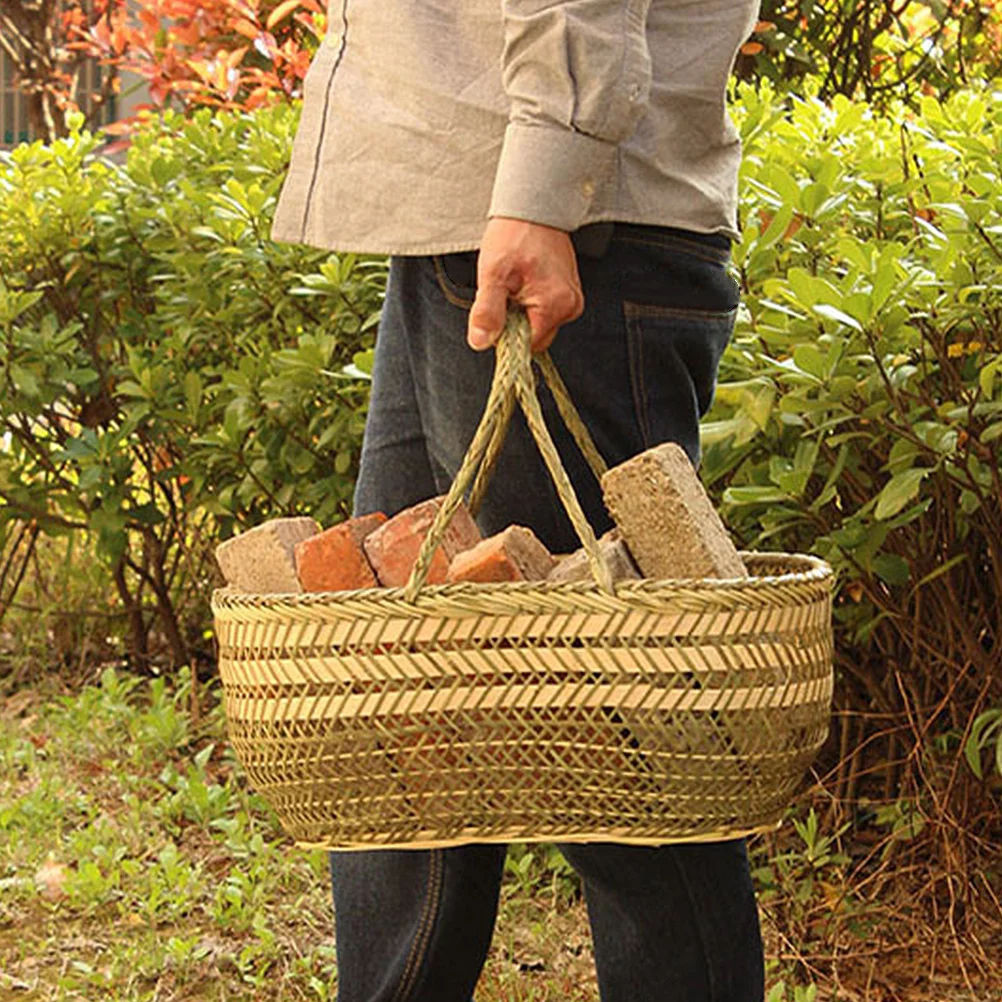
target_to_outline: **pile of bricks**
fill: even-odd
[[[406,585],[422,544],[444,499],[438,496],[388,518],[382,512],[361,516],[324,530],[311,518],[282,518],[266,522],[221,544],[215,553],[229,588],[254,594],[338,591]],[[602,480],[603,496],[616,527],[598,541],[615,579],[729,578],[746,576],[746,570],[684,451],[672,443],[646,451],[607,472]],[[552,556],[530,529],[516,525],[484,540],[467,509],[459,507],[433,557],[427,583],[534,581],[578,581],[590,578],[591,572],[584,550],[559,559]]]

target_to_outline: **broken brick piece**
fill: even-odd
[[[373,513],[343,522],[298,543],[295,548],[295,561],[300,583],[306,592],[330,592],[375,587],[377,580],[365,554],[363,544],[366,537],[387,521],[384,513]]]
[[[722,578],[747,577],[747,571],[684,450],[675,443],[665,443],[638,455],[607,472],[602,478],[602,487],[607,507],[643,575],[651,579]]]
[[[220,544],[215,551],[217,561],[229,586],[238,591],[255,594],[278,594],[297,593],[303,591],[296,573],[294,552],[296,544],[319,533],[321,527],[314,519],[306,517],[290,517],[270,520],[252,528]]]
[[[463,581],[484,583],[546,579],[553,566],[553,560],[549,552],[530,529],[519,526],[511,526],[502,532],[480,542],[472,548],[456,555],[450,564],[447,575],[447,582],[459,582]]]
[[[407,583],[423,542],[446,497],[440,496],[407,509],[394,516],[366,537],[363,544],[366,555],[379,583],[387,587],[401,587]],[[445,583],[450,562],[456,554],[473,547],[482,539],[467,507],[461,504],[446,530],[442,543],[434,553],[426,581],[430,584]]]
[[[641,575],[625,543],[617,529],[612,529],[598,540],[599,548],[609,567],[613,581],[639,579]],[[554,568],[547,579],[551,582],[575,582],[594,579],[586,552],[583,548],[563,558]]]

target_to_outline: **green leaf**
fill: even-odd
[[[979,780],[984,778],[981,759],[983,750],[988,744],[995,731],[999,730],[1002,723],[1002,709],[990,709],[980,714],[973,723],[964,746],[964,755],[970,769]],[[997,764],[1002,762],[998,749],[1002,744],[1002,732],[996,739],[996,749],[995,760]],[[1002,765],[998,770],[1002,773]]]
[[[862,332],[864,327],[853,317],[838,308],[826,303],[817,303],[812,307],[814,312],[828,319],[833,320],[858,332]]]
[[[878,495],[875,513],[875,517],[879,520],[886,520],[897,514],[918,495],[922,481],[933,471],[928,468],[911,468],[895,475],[890,479]]]
[[[910,564],[901,556],[894,554],[880,554],[873,559],[873,568],[878,577],[889,585],[900,586],[908,583],[911,576]]]
[[[820,380],[824,379],[827,367],[825,355],[813,344],[805,343],[795,346],[793,357],[795,364],[802,370]],[[820,306],[814,308],[820,311]]]
[[[189,412],[192,416],[197,418],[198,412],[203,400],[203,386],[201,378],[197,371],[192,370],[187,372],[184,378],[184,389],[186,401]]]
[[[789,500],[788,496],[782,491],[772,487],[730,487],[724,493],[724,499],[725,503],[736,505],[757,504]]]

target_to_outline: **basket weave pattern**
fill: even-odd
[[[268,799],[296,841],[327,846],[424,845],[478,841],[603,839],[645,842],[723,837],[774,825],[827,732],[831,687],[830,593],[827,569],[807,557],[745,556],[756,578],[720,584],[629,582],[609,598],[588,585],[441,586],[427,589],[414,604],[384,592],[256,598],[219,592],[216,603],[226,713],[235,750],[255,787]]]
[[[774,826],[827,733],[832,689],[831,571],[823,562],[803,555],[743,554],[750,578],[724,581],[630,581],[613,584],[539,415],[524,323],[515,322],[499,346],[495,380],[480,428],[406,587],[327,594],[253,596],[220,589],[212,596],[230,739],[251,780],[298,843],[329,848],[421,847],[491,841],[617,841],[643,844],[728,838]],[[590,558],[596,583],[423,584],[430,558],[465,491],[479,498],[512,410],[517,397]],[[541,369],[593,468],[601,463],[547,359]]]

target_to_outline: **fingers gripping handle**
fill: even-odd
[[[510,308],[504,330],[495,348],[495,370],[484,413],[454,481],[424,541],[405,590],[405,600],[414,601],[426,581],[433,554],[441,544],[447,527],[475,478],[474,496],[478,502],[511,415],[513,398],[520,405],[562,503],[585,550],[591,571],[600,589],[609,594],[614,593],[610,569],[600,550],[594,533],[586,518],[545,423],[539,403],[530,349],[531,331],[522,309]],[[597,476],[604,471],[605,465],[574,407],[550,359],[544,355],[539,360],[540,367],[558,404],[558,409]]]

